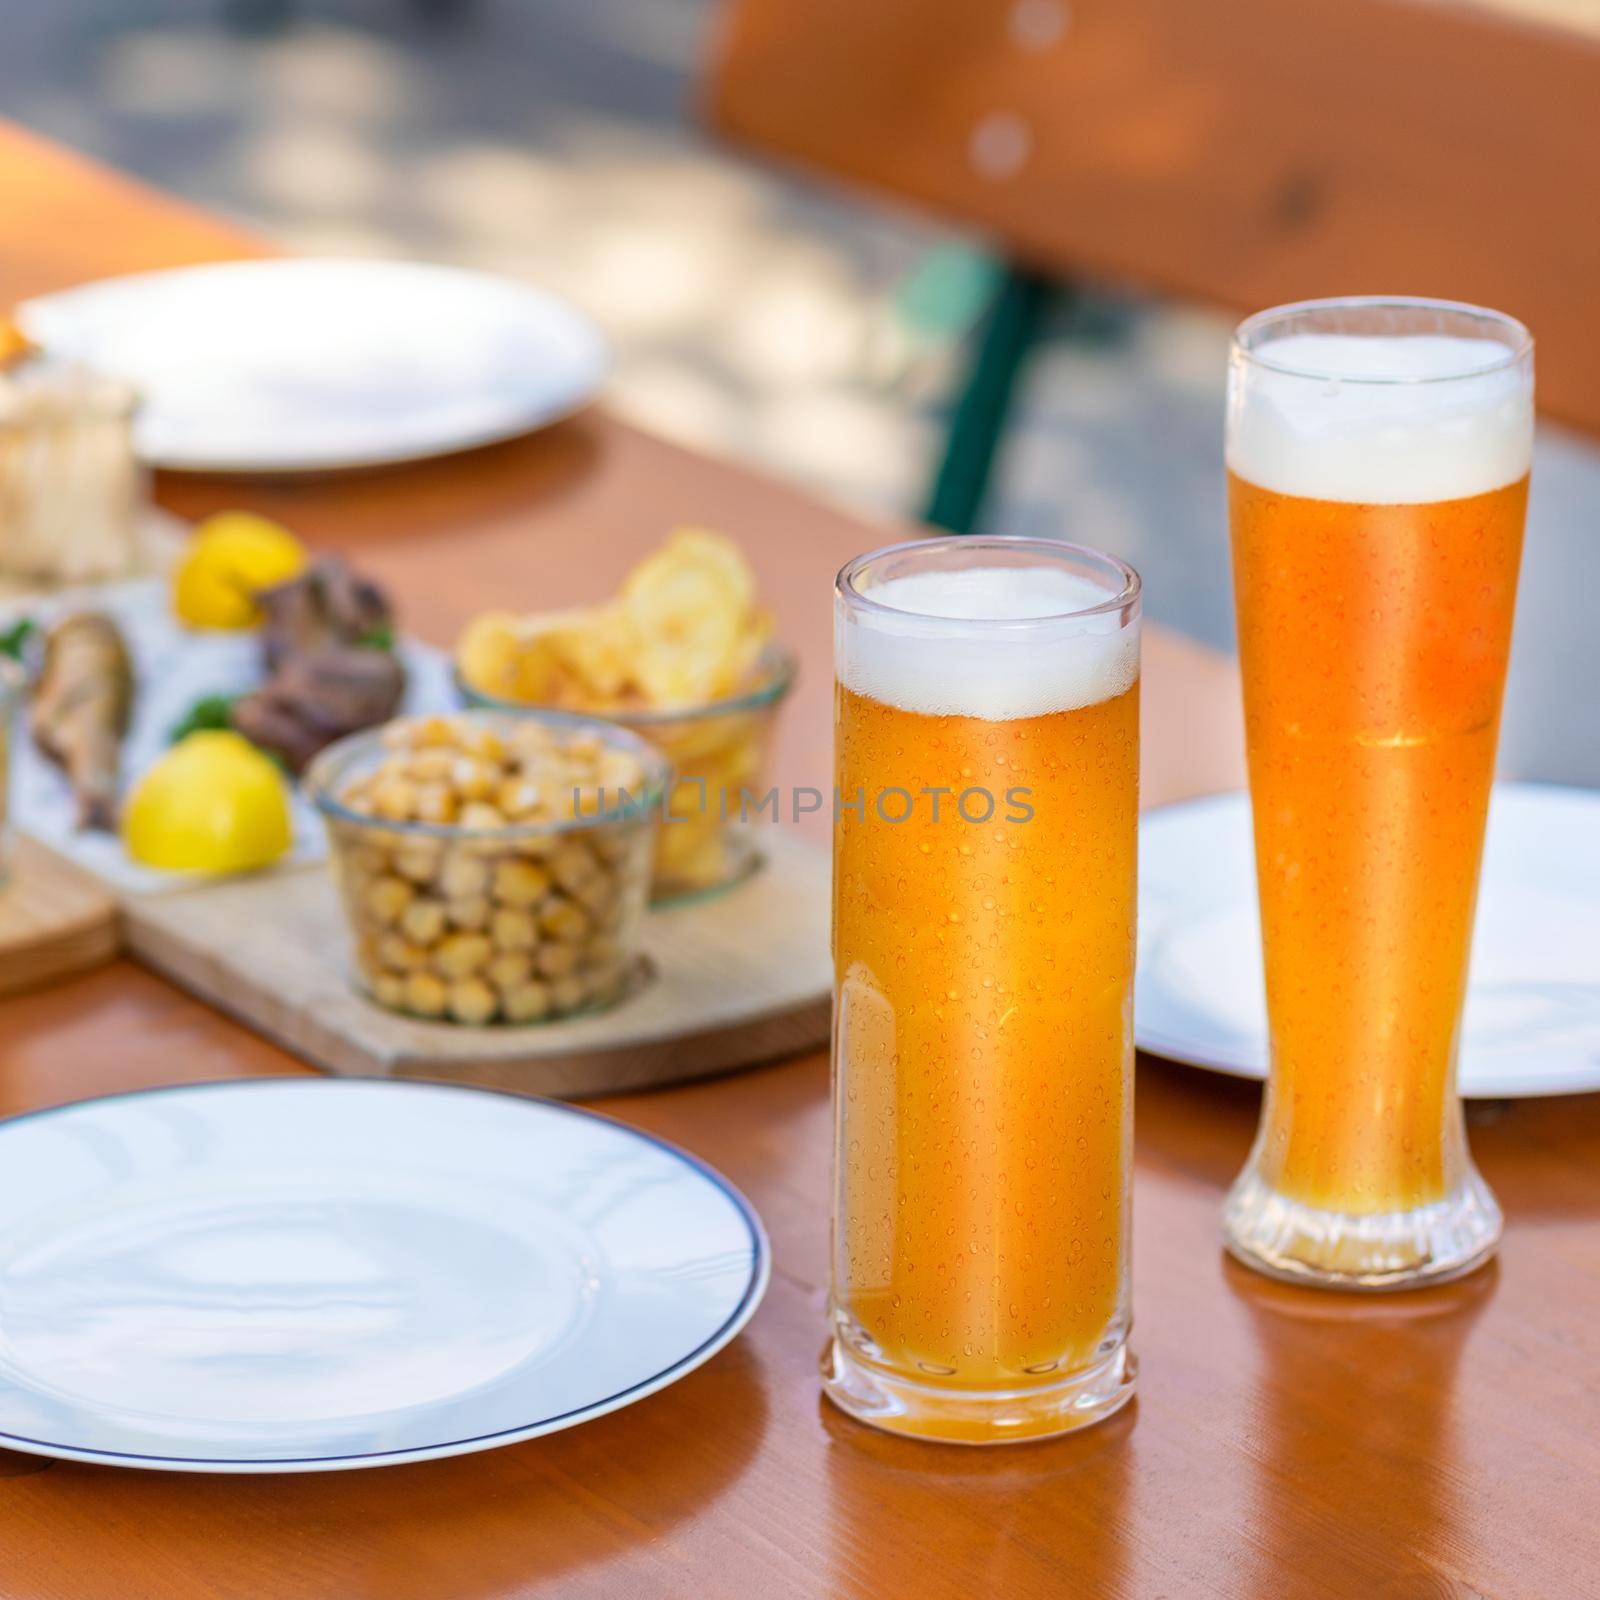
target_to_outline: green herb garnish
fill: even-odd
[[[7,629],[0,631],[0,654],[19,662],[23,661],[29,641],[37,631],[37,625],[31,618],[22,618]]]
[[[169,742],[175,744],[192,733],[199,731],[230,729],[232,709],[239,695],[213,694],[200,697],[169,733]]]

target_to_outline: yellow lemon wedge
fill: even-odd
[[[225,874],[266,867],[289,850],[292,834],[288,789],[280,768],[239,734],[224,730],[192,732],[146,770],[124,808],[121,832],[130,857],[145,865],[165,870]]]
[[[292,534],[276,522],[252,513],[236,511],[216,514],[198,525],[173,575],[172,601],[175,614],[188,626],[218,629],[249,629],[261,621],[255,597],[260,591],[297,576],[307,564],[306,550]]]

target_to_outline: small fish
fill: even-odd
[[[133,696],[133,676],[127,647],[116,625],[103,614],[87,612],[70,614],[52,625],[45,636],[43,662],[32,696],[32,731],[37,748],[64,769],[76,798],[78,828],[115,831],[121,745],[128,728]]]

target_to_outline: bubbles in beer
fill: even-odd
[[[837,1039],[839,1135],[850,1155],[838,1165],[835,1301],[854,1324],[870,1329],[882,1366],[967,1388],[1026,1388],[1087,1365],[1118,1318],[1126,1289],[1125,1214],[1095,1197],[1122,1182],[1131,1070],[1127,990],[1133,935],[1137,686],[1130,680],[1124,693],[1037,717],[925,716],[845,684],[839,703],[837,783],[844,789],[900,784],[919,794],[1028,787],[1040,825],[968,822],[948,800],[937,817],[925,799],[904,824],[850,816],[838,835],[836,952],[841,963]],[[923,680],[906,680],[921,706],[930,683],[950,695],[945,649],[924,637],[890,635],[873,643],[920,656]],[[978,579],[1008,593],[1025,613],[1060,617],[1061,589],[1048,599],[1011,588],[1018,575],[1002,571]],[[1027,677],[984,685],[1013,699],[1035,688]],[[1115,663],[1115,639],[1096,635],[1090,660]],[[966,622],[971,592],[951,621]]]

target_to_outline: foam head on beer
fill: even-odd
[[[1271,339],[1248,354],[1236,353],[1230,385],[1228,464],[1234,474],[1268,491],[1310,499],[1375,504],[1414,504],[1459,499],[1493,491],[1522,478],[1530,469],[1533,433],[1531,364],[1498,338],[1301,332]]]
[[[1083,615],[1117,598],[1118,589],[1063,568],[978,567],[921,572],[887,579],[858,590],[879,609],[839,615],[835,655],[841,684],[855,693],[910,712],[1009,721],[1080,708],[1114,698],[1131,687],[1138,674],[1138,624],[1118,609]]]

